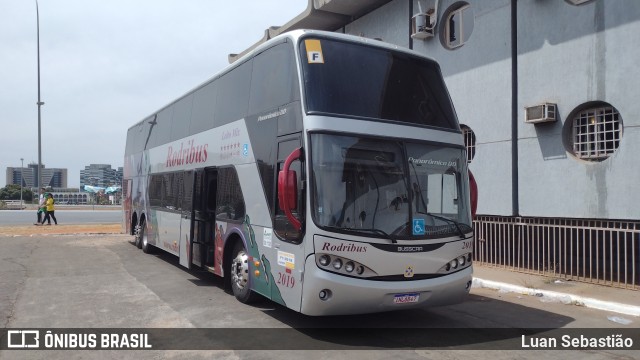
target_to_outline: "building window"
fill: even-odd
[[[579,111],[573,115],[571,123],[571,134],[572,152],[577,158],[589,161],[601,161],[607,159],[610,155],[614,153],[619,146],[623,131],[622,120],[618,111],[607,103],[597,107],[590,107]]]
[[[452,5],[445,13],[445,20],[443,25],[444,29],[439,33],[443,34],[442,40],[445,47],[449,49],[455,49],[465,44],[468,40],[473,30],[474,24],[474,15],[471,7],[468,3],[463,2]]]
[[[462,134],[463,134],[467,157],[467,162],[470,163],[475,155],[476,137],[473,131],[469,127],[465,125],[461,125]]]

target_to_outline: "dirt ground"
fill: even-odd
[[[119,224],[66,224],[64,225],[42,225],[0,226],[0,236],[27,236],[49,234],[54,234],[58,235],[63,234],[118,234],[122,232],[122,226]]]

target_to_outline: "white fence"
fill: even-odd
[[[488,216],[479,216],[474,222],[475,236],[474,259],[477,263],[516,271],[635,290],[640,290],[640,222],[628,221],[532,218]]]
[[[24,209],[26,208],[25,201],[23,200],[0,200],[5,203],[7,209],[11,210]]]

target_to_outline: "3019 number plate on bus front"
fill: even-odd
[[[394,304],[417,303],[419,299],[419,293],[412,293],[408,294],[397,294],[395,295],[393,300]]]

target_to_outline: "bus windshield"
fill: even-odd
[[[326,39],[315,39],[305,38],[300,44],[300,49],[307,114],[330,114],[360,118],[378,119],[458,130],[456,115],[441,75],[439,65],[433,61],[386,49]]]
[[[471,231],[468,200],[462,195],[467,193],[467,179],[464,153],[462,148],[436,146],[423,143],[404,142],[371,138],[313,133],[311,137],[312,199],[313,219],[317,225],[328,230],[395,239],[429,239],[460,235],[464,237]]]

